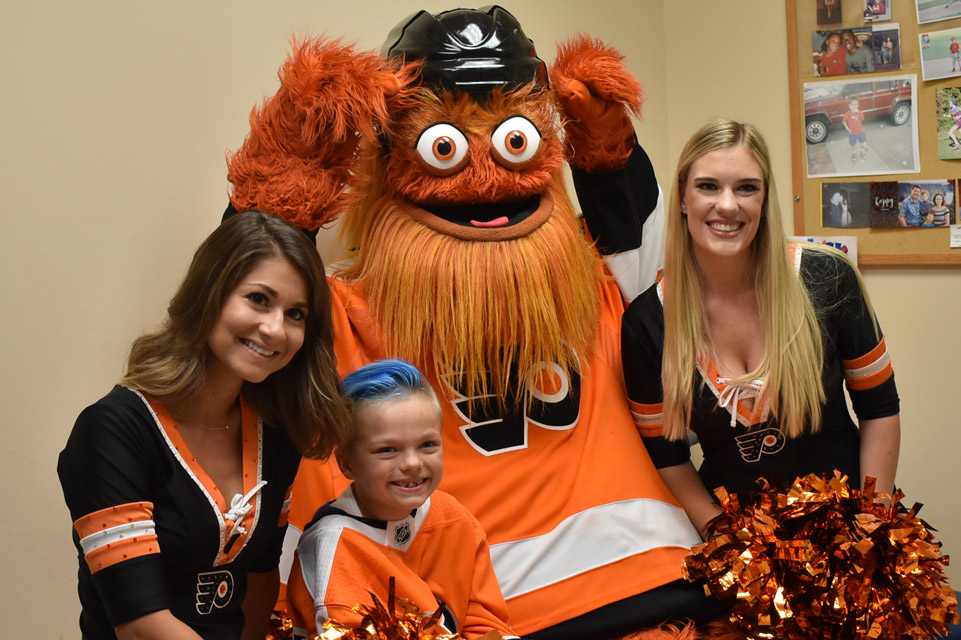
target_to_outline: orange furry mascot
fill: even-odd
[[[681,581],[680,562],[698,538],[683,511],[660,480],[635,429],[623,386],[619,349],[620,319],[626,301],[651,284],[660,261],[660,194],[649,160],[636,142],[629,112],[638,113],[642,90],[614,50],[583,35],[560,47],[550,76],[514,17],[501,7],[415,14],[391,32],[381,56],[325,39],[299,42],[280,72],[281,89],[251,114],[251,134],[229,161],[232,208],[266,210],[311,231],[339,218],[351,254],[330,275],[338,364],[342,374],[382,357],[404,357],[425,371],[443,401],[446,469],[442,486],[475,513],[488,534],[494,566],[517,634],[542,638],[695,637],[693,629],[656,628],[661,622],[716,614],[699,589]],[[305,460],[293,489],[291,543],[317,507],[336,496],[348,483],[333,464]],[[590,237],[586,237],[563,187],[564,160],[571,165]]]

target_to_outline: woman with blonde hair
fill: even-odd
[[[346,432],[348,417],[335,368],[330,321],[330,297],[320,256],[305,234],[283,221],[253,210],[230,217],[200,245],[160,329],[136,339],[130,351],[126,375],[109,394],[82,412],[59,459],[58,473],[74,525],[73,538],[79,557],[80,626],[83,638],[210,640],[265,638],[269,615],[278,596],[278,562],[286,527],[290,488],[302,454],[323,458]]]
[[[892,492],[900,438],[899,402],[884,341],[857,269],[842,253],[822,246],[788,241],[781,223],[766,144],[754,126],[718,119],[695,133],[682,151],[667,220],[664,278],[632,302],[623,319],[622,346],[624,372],[635,420],[658,471],[703,536],[706,523],[719,512],[710,491],[721,485],[747,499],[762,475],[780,487],[807,473],[841,470],[857,485],[867,476],[876,478],[879,491]],[[705,459],[697,471],[690,460],[688,431],[697,435]],[[843,390],[846,383],[858,421],[857,427],[848,412]]]

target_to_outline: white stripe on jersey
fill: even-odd
[[[80,543],[85,556],[101,547],[126,539],[142,535],[155,535],[155,521],[149,519],[116,526],[98,531],[81,539]]]
[[[886,350],[873,362],[863,367],[853,369],[845,368],[844,370],[846,379],[853,380],[869,377],[875,375],[890,365],[891,361],[889,353]]]
[[[588,571],[656,548],[675,547],[689,548],[702,542],[683,509],[657,500],[639,498],[597,506],[569,517],[548,534],[521,540],[490,545],[493,564],[504,597],[509,603],[511,599]]]
[[[643,224],[642,231],[641,247],[620,253],[604,256],[605,263],[613,276],[626,302],[631,301],[655,282],[658,272],[663,266],[665,250],[664,245],[665,235],[663,193],[658,186],[658,199],[656,205]]]

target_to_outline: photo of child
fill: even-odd
[[[918,128],[918,117],[913,105],[917,104],[915,87],[917,78],[913,75],[864,77],[864,75],[847,76],[847,81],[824,79],[817,82],[804,83],[804,129],[808,177],[846,176],[915,173],[920,171]]]
[[[865,22],[871,22],[887,20],[891,19],[891,4],[890,0],[863,0],[864,4],[863,18]]]
[[[937,146],[939,159],[961,159],[961,110],[961,87],[935,89],[935,110],[937,117]]]
[[[892,24],[887,28],[873,31],[873,51],[875,70],[895,70],[901,68],[900,42],[900,32],[899,28],[890,28],[898,25]]]
[[[961,75],[961,27],[939,31],[932,31],[923,33],[919,36],[921,60],[922,77],[925,81]],[[924,48],[924,37],[928,36],[929,46]]]

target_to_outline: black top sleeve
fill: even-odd
[[[659,192],[658,185],[651,161],[642,147],[636,144],[625,166],[609,172],[594,173],[572,170],[576,194],[587,226],[601,254],[609,255],[639,248],[642,243],[642,228],[649,215],[656,208]]]

